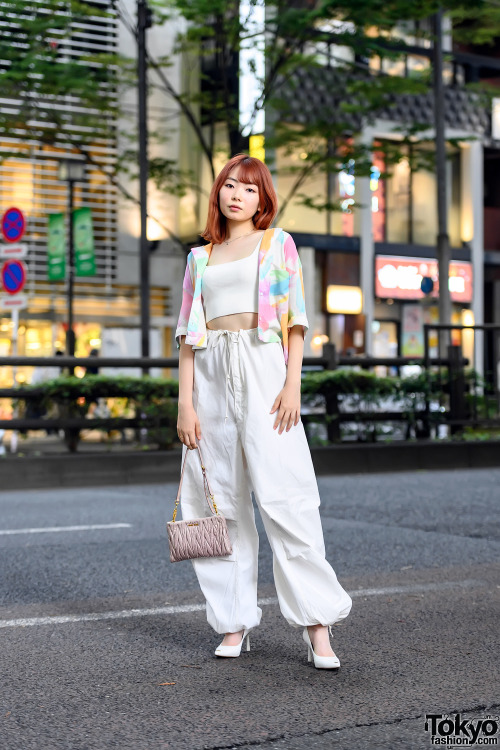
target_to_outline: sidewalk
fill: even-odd
[[[6,457],[19,456],[39,456],[49,454],[71,455],[68,450],[61,435],[47,435],[45,430],[30,431],[26,437],[18,435],[17,449],[14,454],[11,450],[11,431],[6,431],[2,441],[0,435],[0,443],[4,448]],[[128,430],[127,442],[123,442],[120,431],[113,431],[110,439],[105,432],[97,430],[87,430],[84,439],[79,441],[77,453],[97,453],[124,452],[150,450],[155,450],[154,445],[144,446],[132,437],[134,431]]]

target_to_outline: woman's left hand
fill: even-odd
[[[285,384],[283,388],[279,393],[274,402],[270,412],[271,414],[278,410],[273,428],[275,430],[279,424],[279,435],[286,428],[287,433],[294,425],[296,426],[300,420],[300,412],[301,396],[300,385],[294,386]]]

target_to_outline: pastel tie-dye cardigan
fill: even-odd
[[[285,363],[288,364],[288,332],[294,325],[303,325],[304,335],[309,327],[306,315],[302,266],[294,241],[290,234],[279,228],[265,230],[259,251],[259,267],[258,338],[264,342],[282,342]],[[178,350],[180,346],[180,336],[186,335],[185,343],[192,345],[193,350],[206,348],[207,344],[206,321],[202,302],[201,289],[202,276],[211,252],[212,244],[193,248],[188,255],[183,285],[183,297],[175,335]]]

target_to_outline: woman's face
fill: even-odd
[[[219,206],[222,213],[227,219],[234,221],[247,221],[252,218],[259,208],[259,194],[257,185],[249,183],[240,182],[238,178],[239,171],[238,167],[231,171],[229,175],[219,191]]]

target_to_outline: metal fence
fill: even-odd
[[[500,326],[451,326],[425,325],[424,330],[425,353],[423,357],[400,357],[378,358],[366,356],[341,356],[333,344],[324,344],[322,357],[303,357],[303,370],[336,370],[340,368],[354,368],[366,370],[381,366],[399,369],[409,365],[418,365],[430,376],[437,375],[437,396],[426,395],[421,408],[413,410],[412,419],[421,421],[417,437],[430,437],[433,402],[438,401],[439,421],[449,426],[451,433],[469,426],[500,426],[499,409],[499,378],[498,367],[491,368],[481,378],[475,366],[476,347],[474,343],[472,360],[464,356],[463,345],[448,345],[446,357],[431,357],[430,335],[434,332],[465,330],[487,332],[495,337],[497,357],[500,353]],[[131,428],[136,430],[166,427],[172,423],[164,416],[145,415],[139,407],[134,417],[109,417],[89,419],[65,414],[54,419],[18,417],[0,420],[0,430],[64,430],[69,450],[74,449],[75,436],[85,429],[120,430]],[[145,373],[154,368],[178,369],[179,357],[159,358],[131,358],[127,359],[110,357],[17,357],[0,357],[0,367],[39,366],[57,367],[72,372],[75,367],[105,367],[125,369],[139,368]],[[305,408],[301,417],[306,424],[325,418],[328,441],[339,441],[341,434],[340,426],[353,420],[353,411],[343,411],[340,395],[333,390],[324,398],[324,406],[312,411]],[[357,414],[355,419],[371,423],[407,421],[409,416],[400,409],[391,409],[389,404],[382,408]],[[0,389],[0,398],[36,401],[42,396],[43,388],[31,388],[25,392],[19,387]]]

